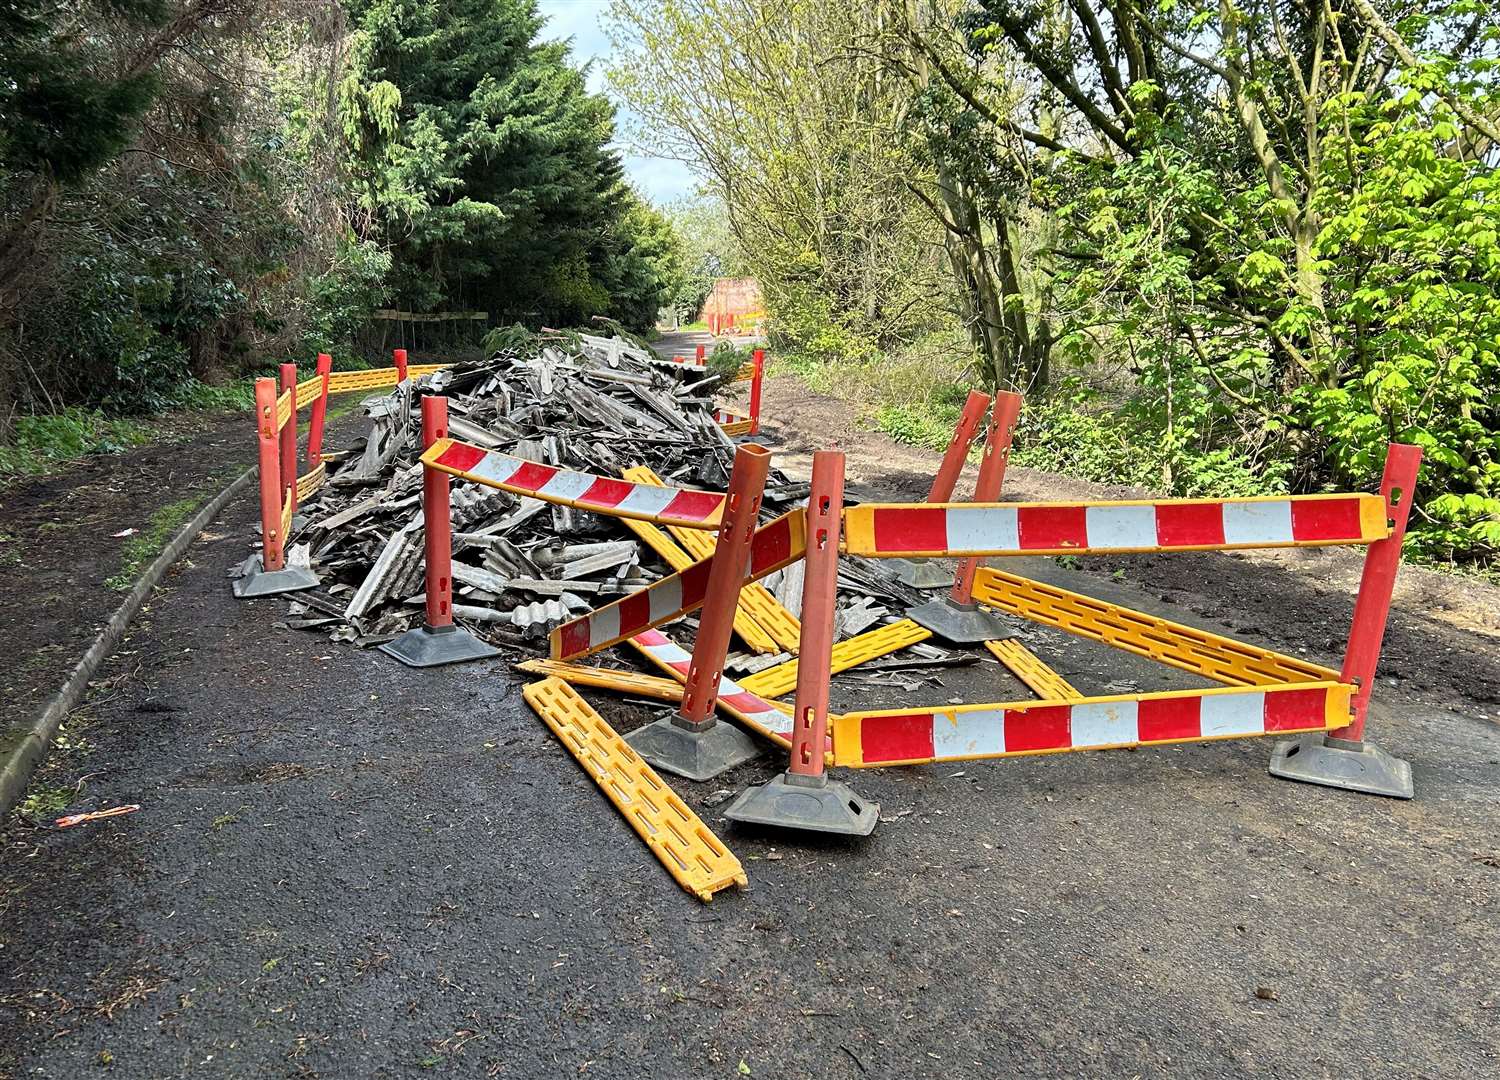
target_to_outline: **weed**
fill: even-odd
[[[20,803],[19,810],[22,815],[32,818],[45,818],[55,816],[68,807],[77,794],[77,788],[66,786],[43,786],[32,789]]]
[[[228,813],[217,816],[211,823],[211,827],[212,831],[219,831],[227,826],[236,822],[239,820],[238,815],[234,813]]]
[[[16,418],[12,443],[0,448],[0,478],[43,475],[64,462],[99,453],[113,453],[149,442],[151,435],[151,427],[139,419],[109,418],[98,410],[71,408],[50,415],[20,416]]]
[[[105,580],[106,586],[116,591],[125,591],[132,587],[142,568],[157,557],[176,530],[195,513],[204,501],[202,495],[194,494],[162,507],[154,512],[146,528],[129,539],[124,547],[121,571]]]

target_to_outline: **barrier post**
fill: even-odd
[[[757,529],[762,494],[768,476],[771,454],[765,448],[753,444],[737,446],[699,622],[699,627],[684,688],[683,702],[677,713],[638,729],[625,739],[651,765],[696,781],[706,780],[760,754],[757,746],[741,729],[717,722],[715,706],[739,597],[750,558],[751,541]]]
[[[907,615],[922,626],[953,643],[965,644],[1012,638],[1014,634],[1000,616],[980,610],[972,596],[973,582],[980,560],[972,557],[961,560],[948,597],[935,599],[910,610]],[[1022,403],[1022,395],[1001,390],[995,397],[988,436],[974,495],[974,502],[996,502],[1000,496],[1013,438]]]
[[[395,349],[393,352],[393,363],[397,373],[397,381],[398,385],[405,382],[408,376],[408,355],[406,349]]]
[[[453,623],[452,610],[452,536],[449,474],[424,465],[423,474],[423,521],[425,569],[425,623],[378,647],[384,652],[412,667],[430,667],[497,656],[498,651]],[[421,398],[422,433],[424,450],[440,439],[447,437],[447,397],[431,395]]]
[[[966,461],[969,449],[992,398],[981,391],[970,390],[954,432],[927,497],[929,504],[950,501]],[[942,587],[952,582],[947,574],[934,560],[890,559],[890,567],[898,581],[911,587],[925,589]]]
[[[695,364],[698,366],[704,366],[706,361],[706,347],[702,344],[698,344],[695,350]]]
[[[749,404],[748,408],[751,425],[748,434],[755,435],[759,433],[759,422],[761,407],[765,360],[765,354],[764,349],[755,349],[752,353],[753,373],[749,395]]]
[[[298,405],[296,397],[297,369],[295,363],[282,363],[280,367],[280,393],[291,393],[290,414],[287,423],[280,431],[280,480],[283,488],[290,490],[291,509],[295,513],[297,506],[297,411]]]
[[[830,683],[844,481],[844,454],[838,451],[817,451],[814,456],[807,514],[807,537],[796,692],[789,769],[765,784],[747,789],[724,812],[731,821],[851,835],[868,835],[878,822],[879,806],[855,795],[847,785],[829,780],[825,768]]]
[[[1381,488],[1391,535],[1371,544],[1367,549],[1340,681],[1357,687],[1350,704],[1350,724],[1332,731],[1277,743],[1268,770],[1275,776],[1344,789],[1410,799],[1414,794],[1410,765],[1364,740],[1364,730],[1388,617],[1422,455],[1419,446],[1392,443],[1388,447]]]
[[[320,394],[313,404],[310,422],[307,458],[310,466],[315,468],[322,460],[321,450],[326,418],[326,412],[329,390],[332,358],[330,354],[320,353],[317,358],[316,370],[321,379]]]
[[[284,433],[295,430],[291,420],[283,427],[278,427],[278,380],[266,376],[255,381],[255,416],[259,471],[259,493],[262,539],[262,552],[249,571],[232,581],[232,594],[237,598],[251,598],[297,591],[318,585],[318,579],[308,567],[286,567],[283,514],[286,486],[282,470],[285,450]],[[295,385],[295,365],[283,365],[280,382],[285,383],[285,367],[291,366]],[[295,494],[295,460],[293,456],[291,487]]]

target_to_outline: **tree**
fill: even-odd
[[[613,109],[603,97],[586,93],[582,74],[567,65],[567,45],[536,41],[541,25],[534,0],[462,0],[440,5],[411,0],[354,0],[348,6],[358,29],[349,74],[340,90],[347,132],[356,154],[351,173],[366,217],[360,229],[393,249],[395,284],[402,304],[425,312],[440,307],[480,308],[505,321],[528,316],[541,321],[576,323],[596,314],[617,314],[612,288],[632,273],[630,243],[639,233],[626,220],[636,202],[623,186],[620,160],[607,146],[613,136]],[[637,273],[624,300],[637,320],[648,304]]]
[[[1066,0],[1063,19],[1041,19],[1035,3],[985,0],[970,37],[976,54],[1013,56],[1065,104],[1064,151],[1054,159],[1044,197],[1064,216],[1063,273],[1069,287],[1071,345],[1091,353],[1102,326],[1130,353],[1146,411],[1155,411],[1171,445],[1209,447],[1231,438],[1252,460],[1282,462],[1298,486],[1370,484],[1386,439],[1413,439],[1428,449],[1424,509],[1492,552],[1500,549],[1500,463],[1493,387],[1500,375],[1489,313],[1495,292],[1491,198],[1497,92],[1489,73],[1500,16],[1490,5],[1444,0],[1389,5],[1390,19],[1369,0],[1320,3],[1216,0],[1138,6],[1126,0]]]
[[[772,4],[757,0],[620,0],[610,9],[618,59],[609,72],[612,84],[649,123],[634,135],[652,152],[686,162],[700,171],[724,207],[730,228],[767,301],[773,334],[815,356],[867,359],[933,329],[938,314],[953,301],[935,220],[896,178],[921,173],[903,133],[910,96],[905,83],[891,78],[882,60],[853,48],[869,20],[849,4]]]

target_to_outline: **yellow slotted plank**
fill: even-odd
[[[697,816],[571,686],[556,677],[550,677],[523,687],[523,698],[576,759],[680,885],[706,903],[719,891],[732,885],[747,886],[748,880],[740,862]]]
[[[673,679],[543,658],[517,663],[517,670],[537,675],[555,677],[576,686],[589,686],[674,703],[680,702],[684,695],[684,686]]]
[[[289,388],[278,396],[276,404],[276,414],[277,418],[276,431],[281,431],[290,421],[292,417],[292,401],[293,391]]]
[[[316,375],[311,378],[296,384],[296,395],[299,411],[311,405],[321,396],[322,382],[322,375]]]
[[[783,606],[767,588],[757,581],[742,588],[738,606],[749,615],[759,627],[764,630],[781,650],[796,653],[800,648],[801,622]]]
[[[985,641],[985,647],[1023,683],[1043,700],[1071,700],[1080,699],[1084,696],[1054,670],[1033,653],[1016,638],[999,641]]]
[[[293,499],[294,493],[292,487],[288,486],[284,499],[281,518],[281,535],[284,540],[288,539],[290,534],[290,528],[293,515]]]
[[[782,650],[795,653],[800,645],[800,621],[793,615],[759,582],[744,586],[740,594],[739,607]],[[670,526],[668,531],[694,560],[701,560],[712,556],[717,541],[709,532]],[[663,480],[647,466],[636,466],[622,471],[622,476],[629,481],[652,486],[666,486]],[[772,652],[778,650],[755,648],[756,652]]]
[[[833,646],[831,653],[831,672],[835,674],[925,640],[932,636],[930,632],[907,618],[848,639]],[[741,686],[763,698],[781,697],[796,687],[798,660],[792,660],[738,680]]]
[[[1006,612],[1138,655],[1233,687],[1338,680],[1340,673],[1315,664],[999,570],[983,566],[976,572],[973,599]]]
[[[326,462],[321,462],[297,480],[297,500],[299,504],[303,502],[322,488],[326,479]]]

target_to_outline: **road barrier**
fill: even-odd
[[[904,766],[1269,736],[1302,736],[1277,743],[1270,770],[1278,776],[1364,792],[1411,797],[1410,768],[1363,739],[1370,696],[1421,455],[1417,447],[1390,445],[1380,494],[1074,503],[869,504],[843,508],[843,455],[817,451],[807,508],[755,527],[769,456],[758,447],[740,447],[726,496],[663,486],[659,478],[636,471],[638,483],[551,470],[518,476],[518,462],[444,438],[437,431],[422,458],[429,475],[446,472],[533,497],[624,518],[669,560],[673,574],[553,630],[551,659],[521,666],[548,678],[527,688],[527,699],[628,816],[642,783],[653,790],[660,780],[606,776],[568,733],[579,726],[655,765],[694,779],[707,779],[754,755],[754,749],[713,718],[718,708],[789,751],[788,768],[770,782],[744,791],[724,812],[733,821],[851,835],[873,831],[880,808],[828,776],[829,765],[856,768]],[[1223,684],[1218,687],[1133,694],[1085,695],[1013,638],[984,642],[1038,699],[829,712],[833,672],[922,639],[928,632],[906,619],[833,646],[839,552],[880,558],[912,554],[973,559],[954,579],[968,601],[1133,653]],[[1209,550],[1367,544],[1368,550],[1345,660],[1340,672],[976,563],[979,557],[1029,554]],[[797,659],[736,683],[722,674],[730,634],[747,584],[800,558],[806,559]],[[620,740],[568,686],[574,682],[681,703],[677,711]],[[625,640],[682,685],[680,696],[663,680],[569,663]],[[1016,409],[1004,402],[993,421],[978,495],[997,494]],[[654,627],[700,608],[704,611],[691,655]],[[717,524],[720,535],[711,555],[696,562],[662,530],[696,537]],[[682,858],[656,850],[682,882]],[[792,710],[770,699],[795,686]],[[723,848],[706,828],[699,837],[711,853]]]
[[[286,547],[297,507],[318,492],[326,481],[326,464],[322,455],[328,397],[332,394],[394,386],[411,376],[419,376],[443,369],[443,364],[408,366],[405,350],[395,350],[393,368],[333,373],[331,355],[319,353],[314,376],[298,383],[296,364],[280,364],[278,379],[258,378],[255,383],[255,418],[258,447],[262,550],[249,572],[234,580],[231,590],[237,598],[252,598],[298,591],[319,584],[310,567],[286,565]],[[311,406],[307,453],[308,472],[299,476],[297,456],[299,410]]]
[[[759,433],[765,366],[765,354],[763,349],[754,349],[750,363],[741,365],[730,382],[750,382],[748,410],[748,416],[720,409],[715,411],[715,419],[728,435],[755,434]],[[706,365],[706,346],[697,345],[693,361],[694,365],[701,367]],[[677,364],[688,363],[688,357],[675,354],[670,361]]]
[[[635,521],[640,531],[720,530],[712,556],[684,564],[682,551],[668,558],[675,572],[642,589],[553,629],[552,677],[578,666],[564,663],[627,640],[684,685],[679,713],[642,728],[629,740],[648,762],[698,780],[718,774],[754,752],[743,741],[714,735],[716,705],[790,749],[786,773],[739,798],[725,813],[733,820],[859,835],[872,830],[879,809],[825,775],[828,764],[865,768],[1269,736],[1303,735],[1277,746],[1271,771],[1281,777],[1410,798],[1410,768],[1363,740],[1368,703],[1421,455],[1415,447],[1391,445],[1380,495],[1359,494],[1018,504],[993,502],[843,506],[843,456],[819,451],[807,508],[757,527],[759,494],[769,462],[760,447],[740,447],[727,495],[665,486],[653,475],[638,483],[541,466],[442,437],[437,430],[422,458],[429,474],[448,473],[527,496]],[[832,672],[889,650],[883,640],[913,642],[926,632],[904,620],[833,647],[832,624],[840,551],[870,557],[959,557],[976,561],[956,574],[953,596],[1143,656],[1224,684],[1220,687],[1122,695],[1083,695],[1018,642],[987,639],[986,646],[1040,696],[1035,700],[858,710],[832,717],[827,706]],[[1340,672],[978,564],[977,559],[1032,554],[1203,551],[1338,545],[1369,546],[1345,662]],[[807,559],[796,662],[735,683],[722,675],[729,637],[746,585],[800,558]],[[992,422],[977,495],[998,493],[1018,404],[1002,397]],[[695,651],[690,655],[653,628],[702,608]],[[772,698],[790,687],[797,691],[791,717]],[[594,686],[606,675],[579,676]]]
[[[955,644],[969,644],[1010,637],[1010,631],[1004,624],[979,608],[972,598],[972,583],[979,560],[971,557],[961,561],[954,575],[949,594],[913,608],[908,614],[914,621]],[[996,395],[972,504],[991,502],[1000,497],[1022,399],[1019,394],[1001,391]],[[942,504],[934,505],[933,497],[943,479],[941,473],[924,508],[935,512]],[[846,521],[846,529],[855,529],[856,521]],[[951,493],[954,480],[948,480],[945,487]],[[928,513],[921,520],[930,520],[935,515]]]

